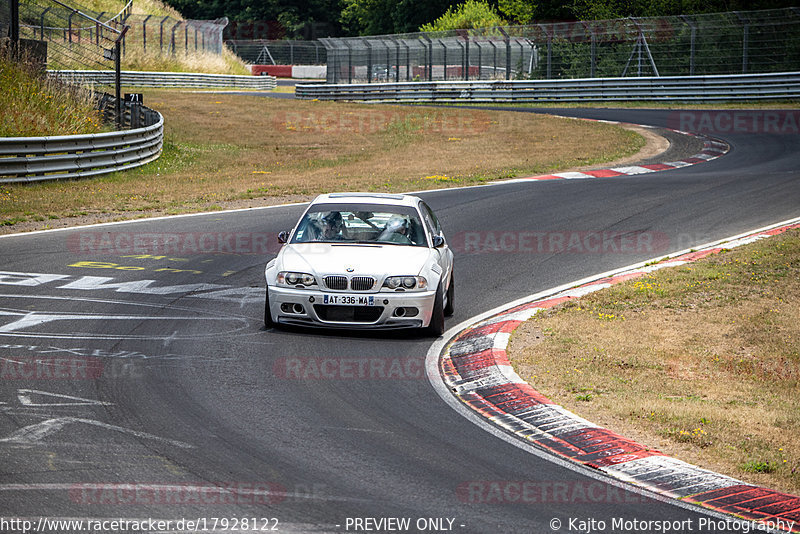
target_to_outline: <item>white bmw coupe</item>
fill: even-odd
[[[293,230],[279,233],[278,240],[284,244],[276,258],[267,263],[265,271],[266,283],[265,326],[288,325],[358,328],[427,328],[431,334],[438,336],[444,332],[445,316],[453,313],[454,297],[453,256],[435,214],[422,199],[409,195],[351,193],[322,194],[311,202]]]

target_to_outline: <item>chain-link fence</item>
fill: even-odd
[[[51,69],[66,68],[77,65],[90,69],[114,69],[117,45],[122,43],[125,31],[119,20],[124,13],[114,14],[109,16],[68,7],[59,1],[45,0],[38,2],[27,0],[19,3],[19,38],[47,43],[47,67]]]
[[[228,21],[224,18],[212,21],[192,20],[179,20],[166,16],[140,15],[131,13],[131,1],[119,13],[97,12],[78,5],[71,1],[67,4],[58,0],[24,0],[19,3],[20,38],[49,42],[48,67],[52,69],[81,67],[91,69],[107,69],[113,59],[111,51],[116,40],[121,37],[121,53],[123,57],[135,50],[144,53],[178,54],[193,51],[205,51],[221,55],[223,49],[222,32]],[[7,18],[2,15],[8,12],[11,0],[0,0],[0,27]]]
[[[572,22],[354,38],[331,38],[321,39],[327,50],[327,82],[332,83],[354,83],[390,81],[592,78],[636,76],[668,76],[757,73],[800,71],[800,8],[699,15]]]
[[[0,40],[11,37],[11,28],[10,30],[11,22],[11,5],[10,1],[6,1],[0,0]]]
[[[292,40],[228,40],[224,42],[231,48],[231,50],[246,62],[258,65],[324,65],[327,61],[326,47],[320,41]]]
[[[204,51],[218,54],[222,54],[223,44],[222,33],[228,22],[227,18],[212,20],[178,20],[167,16],[161,17],[150,15],[129,15],[123,18],[122,22],[130,27],[125,39],[125,46],[136,46],[146,52],[156,51],[173,54],[194,51]]]

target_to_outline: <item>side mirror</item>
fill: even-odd
[[[283,231],[278,234],[277,238],[279,243],[284,244],[288,242],[288,240],[290,232],[288,231]]]
[[[434,248],[439,248],[445,245],[445,238],[440,235],[436,235],[434,236],[433,237],[433,244]]]

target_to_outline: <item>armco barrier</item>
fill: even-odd
[[[795,99],[800,97],[800,72],[766,74],[665,77],[610,78],[456,82],[409,82],[362,84],[301,84],[296,86],[296,98],[327,100],[351,100],[385,102],[438,102],[447,103],[472,102],[529,102],[662,101],[726,101],[768,99]]]
[[[140,128],[97,134],[41,137],[0,137],[0,183],[21,183],[72,178],[80,178],[120,171],[143,165],[155,159],[160,155],[163,141],[163,117],[155,111],[146,109],[147,114],[154,114],[155,122],[151,125]]]
[[[276,79],[272,76],[225,75],[219,74],[165,72],[121,71],[121,81],[123,85],[139,87],[156,87],[160,88],[179,87],[225,87],[270,90],[276,88]],[[68,83],[90,85],[114,85],[114,71],[74,70],[62,70],[60,71],[48,71],[48,75]]]

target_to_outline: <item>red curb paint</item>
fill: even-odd
[[[716,248],[712,249],[688,253],[684,255],[667,260],[667,263],[680,262],[693,262],[698,260],[721,252],[724,248]]]
[[[481,396],[476,393],[472,392],[462,395],[462,400],[480,414],[488,418],[503,416],[507,414],[488,402]]]
[[[580,171],[585,174],[599,178],[609,178],[624,175],[624,173],[616,171],[609,169],[599,169],[601,170]]]
[[[798,225],[792,225],[771,230],[767,231],[762,235],[766,235],[773,236],[781,234],[787,231],[792,229],[796,229],[800,228],[800,224],[796,224]]]
[[[457,341],[461,341],[478,337],[487,336],[499,333],[510,333],[522,323],[522,321],[515,321],[506,321],[494,323],[476,328],[468,331],[465,335],[457,337]]]
[[[652,456],[664,456],[664,454],[659,451],[651,450],[640,450],[638,451],[632,451],[617,455],[610,456],[587,463],[588,466],[599,469],[632,461]]]
[[[704,143],[703,150],[694,156],[681,160],[682,163],[693,164],[703,163],[719,157],[727,153],[730,148],[728,144],[723,141],[713,138],[706,137]],[[598,170],[578,171],[582,174],[597,178],[608,178],[636,174],[617,171],[612,169],[596,169]],[[673,170],[677,166],[664,163],[656,163],[637,166],[653,171]],[[546,175],[525,177],[521,179],[536,181],[566,179],[562,176],[552,174]],[[701,135],[675,130],[671,130],[677,133],[693,137],[705,137]],[[598,122],[591,119],[580,119],[591,122]],[[698,157],[702,155],[709,156],[708,158]]]
[[[561,297],[540,301],[535,303],[535,306],[530,306],[533,307],[545,309],[550,308],[562,303],[570,300],[574,300],[575,297],[566,296],[568,297]]]
[[[720,511],[731,513],[752,519],[766,520],[773,519],[780,519],[791,522],[800,520],[800,498],[790,494],[750,485],[737,485],[691,496],[687,500]],[[793,530],[797,533],[800,529],[797,524]]]
[[[580,287],[590,287],[596,285],[606,284],[610,284],[614,285],[625,281],[642,277],[647,273],[639,272],[633,272],[602,279],[592,282]]]
[[[492,367],[496,365],[495,355],[492,348],[472,354],[468,354],[463,356],[453,357],[452,362],[457,372],[464,378],[469,378],[468,375],[480,370]]]
[[[536,441],[536,443],[552,451],[560,456],[572,459],[576,458],[580,454],[580,450],[566,442],[557,438],[544,438]]]
[[[550,400],[527,384],[505,384],[487,388],[480,390],[485,399],[502,411],[508,414],[513,414],[528,410],[536,406],[543,404],[554,404]]]
[[[647,165],[642,165],[642,167],[652,170],[656,171],[665,170],[670,170],[675,168],[674,166],[665,164],[645,164]]]

